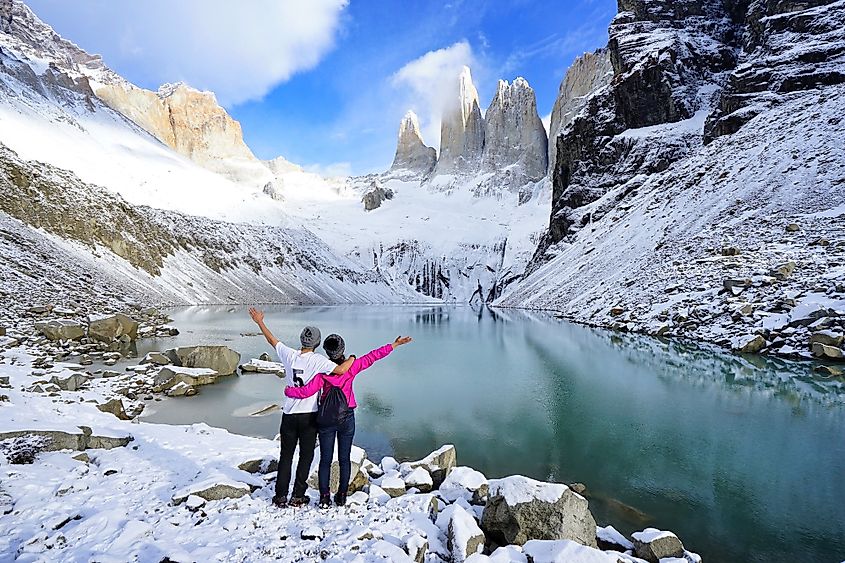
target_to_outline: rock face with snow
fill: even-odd
[[[173,149],[205,167],[240,182],[264,184],[272,178],[272,174],[253,154],[244,142],[241,127],[218,103],[213,93],[196,90],[183,83],[165,84],[156,92],[141,89],[123,80],[115,80],[97,87],[94,92],[111,107],[123,114]]]
[[[434,172],[435,175],[454,174],[470,174],[479,171],[485,140],[485,127],[480,108],[478,94],[472,80],[470,69],[464,66],[456,82],[455,96],[443,115],[441,126],[440,152]]]
[[[400,124],[396,151],[390,172],[395,173],[406,173],[421,178],[428,176],[434,168],[437,160],[437,154],[434,148],[426,146],[422,138],[418,117],[414,112],[409,110],[403,118]]]
[[[505,80],[500,80],[495,94],[484,116],[485,131],[482,164],[482,171],[495,173],[501,177],[506,168],[512,176],[507,183],[514,187],[519,187],[529,182],[536,181],[545,176],[548,164],[547,149],[547,135],[537,111],[536,98],[533,90],[525,79],[519,77],[510,84]]]
[[[165,84],[155,92],[135,86],[107,67],[99,55],[91,55],[55,33],[50,26],[39,20],[21,0],[11,0],[0,5],[1,30],[19,53],[48,62],[50,68],[43,78],[37,77],[26,65],[16,68],[29,83],[41,82],[60,97],[69,88],[86,96],[90,107],[101,101],[133,122],[163,143],[202,166],[236,181],[260,187],[275,179],[273,172],[256,158],[244,142],[240,125],[218,103],[213,93],[199,91],[183,83]]]
[[[548,167],[549,171],[554,171],[556,154],[554,141],[562,130],[567,127],[587,104],[591,95],[609,85],[613,75],[613,69],[610,59],[610,50],[603,48],[591,53],[586,53],[577,58],[569,68],[560,86],[550,118]]]
[[[545,483],[521,476],[514,476],[489,481],[489,497],[482,516],[482,527],[488,537],[500,545],[514,544],[521,545],[532,539],[552,540],[567,539],[591,547],[596,547],[596,523],[589,509],[587,500],[563,484]]]
[[[840,47],[845,41],[845,11],[841,2],[815,1],[805,3],[637,0],[620,2],[620,12],[612,22],[607,53],[613,68],[613,79],[597,81],[572,119],[561,127],[550,142],[555,164],[549,175],[553,184],[550,226],[522,280],[506,290],[499,304],[557,309],[576,320],[617,328],[704,339],[729,347],[741,340],[754,343],[749,350],[801,357],[810,355],[809,334],[781,333],[777,319],[787,316],[797,301],[781,301],[785,291],[808,296],[823,291],[839,296],[835,283],[818,283],[841,262],[840,250],[829,242],[842,236],[841,217],[845,195],[839,187],[845,166],[841,143],[845,58]],[[771,240],[784,240],[785,246],[770,245]]]
[[[648,528],[642,531],[632,534],[634,549],[636,556],[653,563],[657,563],[664,558],[683,557],[684,553],[684,548],[680,540],[674,533],[653,528]]]

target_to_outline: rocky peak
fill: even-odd
[[[610,59],[610,50],[603,48],[591,53],[586,53],[577,58],[569,69],[560,85],[559,92],[551,114],[549,133],[549,170],[553,170],[555,165],[555,143],[551,142],[573,121],[575,117],[586,105],[590,95],[609,85],[613,77],[613,69]]]
[[[536,181],[545,176],[547,169],[547,136],[537,110],[535,93],[524,78],[519,77],[511,84],[504,80],[498,82],[497,90],[485,115],[485,141],[483,153],[482,170],[497,173],[508,167],[512,167],[511,187],[519,187],[530,181]]]
[[[418,117],[413,111],[409,110],[402,119],[399,129],[397,146],[392,166],[390,171],[408,171],[423,177],[429,175],[435,166],[437,157],[435,149],[425,145],[421,135]]]
[[[473,173],[479,170],[484,143],[484,119],[481,114],[478,95],[472,80],[470,69],[464,66],[455,84],[455,95],[444,113],[441,125],[440,154],[435,170],[435,174]]]

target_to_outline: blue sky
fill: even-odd
[[[392,160],[399,120],[410,107],[420,115],[426,144],[437,146],[438,108],[460,64],[470,65],[483,109],[489,104],[498,79],[526,78],[536,91],[540,116],[549,114],[566,69],[577,56],[607,44],[607,27],[617,8],[614,0],[583,0],[548,2],[523,0],[496,2],[476,0],[421,1],[369,0],[250,1],[236,4],[219,0],[157,0],[114,2],[110,0],[27,0],[28,5],[59,33],[91,52],[102,54],[107,65],[141,87],[156,89],[161,83],[183,80],[196,87],[211,90],[243,128],[245,140],[260,159],[281,156],[323,172],[357,173],[385,170]]]

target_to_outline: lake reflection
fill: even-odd
[[[734,355],[700,346],[591,329],[560,321],[549,315],[507,310],[437,307],[274,307],[267,310],[267,323],[279,338],[294,346],[305,323],[345,336],[348,352],[362,354],[405,333],[416,341],[370,368],[355,381],[358,404],[356,441],[376,460],[385,455],[414,460],[445,443],[456,443],[460,463],[473,466],[491,477],[516,474],[588,485],[591,507],[600,523],[610,523],[626,533],[650,525],[671,529],[709,561],[841,561],[845,555],[845,490],[839,482],[845,468],[845,443],[841,437],[845,399],[842,382],[814,377],[809,365]],[[146,420],[173,423],[205,422],[241,433],[272,438],[278,431],[279,414],[259,417],[232,416],[237,409],[260,408],[281,398],[284,382],[271,375],[247,375],[204,388],[197,397],[155,403],[155,411]],[[144,343],[145,350],[187,344],[224,343],[250,358],[270,350],[242,307],[184,308],[171,313],[182,334],[174,339]]]

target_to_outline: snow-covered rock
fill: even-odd
[[[417,468],[423,468],[430,474],[433,484],[433,488],[438,488],[450,473],[457,466],[456,450],[454,445],[448,444],[436,450],[421,460],[409,462],[402,464],[406,470],[413,470]]]
[[[250,493],[252,488],[247,484],[223,478],[209,478],[204,480],[190,485],[179,490],[172,495],[171,499],[174,504],[178,505],[185,501],[191,496],[196,496],[209,501],[226,499],[227,498],[239,498]]]
[[[536,563],[618,563],[625,560],[617,554],[608,553],[568,540],[530,540],[523,545],[523,552],[529,562]]]
[[[200,368],[209,369],[218,375],[229,375],[235,373],[240,360],[240,353],[223,346],[202,345],[198,346],[179,347],[167,350],[163,353],[170,358],[174,365],[186,368]]]
[[[653,563],[658,563],[659,560],[672,557],[683,557],[684,553],[684,548],[681,542],[674,533],[653,528],[646,528],[645,530],[633,533],[632,536],[635,552],[637,556]]]
[[[451,561],[462,563],[471,555],[482,551],[485,543],[485,536],[474,518],[460,506],[453,504],[444,509],[438,517],[436,523],[446,536],[448,548],[451,554]]]
[[[488,493],[487,479],[481,472],[469,467],[460,466],[454,468],[439,487],[438,492],[446,501],[453,502],[459,498],[469,501],[480,502]]]
[[[532,539],[546,539],[551,540],[568,539],[587,546],[596,547],[596,525],[585,498],[574,492],[564,484],[540,482],[523,476],[513,476],[489,481],[489,497],[483,512],[482,525],[489,537],[500,545],[516,544],[521,545]]]
[[[433,486],[433,481],[429,472],[425,469],[421,467],[417,467],[405,476],[404,477],[405,484],[408,488],[413,487],[424,493],[431,491]]]
[[[626,550],[634,550],[634,544],[612,526],[609,525],[604,527],[598,527],[596,534],[599,544],[603,549],[616,548],[623,551]]]

